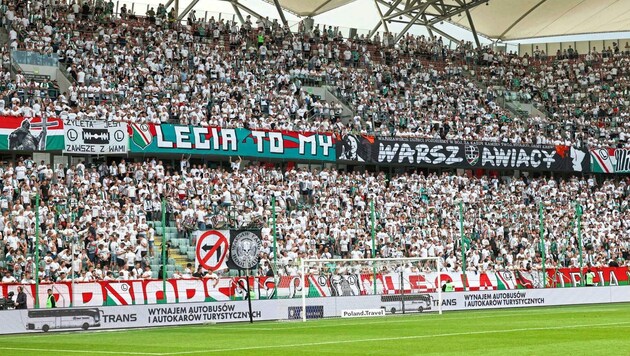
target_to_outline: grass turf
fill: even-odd
[[[187,326],[117,331],[96,331],[0,336],[0,355],[143,355],[147,356],[190,355],[296,355],[510,355],[630,355],[630,303],[601,305],[450,312],[439,315],[434,313],[359,319],[329,319],[300,322],[267,322]]]

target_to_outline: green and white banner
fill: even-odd
[[[591,162],[591,171],[594,173],[605,173],[609,174],[620,173],[630,173],[630,148],[597,148],[590,150]]]
[[[130,153],[164,154],[168,153],[202,155],[214,155],[231,156],[238,155],[246,157],[293,160],[336,161],[336,147],[334,137],[331,133],[323,133],[284,131],[254,130],[238,128],[201,127],[178,125],[130,124],[129,129],[131,138],[130,147]]]

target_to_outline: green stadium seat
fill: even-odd
[[[188,246],[184,245],[180,245],[179,250],[181,254],[187,254],[188,248]]]
[[[189,261],[194,261],[195,259],[195,251],[193,250],[189,250],[187,253],[187,257]]]

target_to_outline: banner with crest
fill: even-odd
[[[448,167],[464,169],[508,169],[568,172],[587,172],[590,167],[586,151],[574,147],[562,145],[520,145],[497,143],[458,141],[454,140],[442,140],[407,138],[379,137],[363,135],[347,135],[341,139],[337,141],[337,158],[340,163],[418,166],[425,167]]]
[[[167,153],[202,155],[241,156],[245,157],[289,160],[336,161],[335,144],[333,135],[329,133],[321,133],[271,130],[251,130],[243,128],[200,127],[192,126],[164,124],[160,125],[148,124],[129,124],[130,142],[130,153],[162,154]]]

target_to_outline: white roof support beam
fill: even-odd
[[[387,21],[382,17],[384,16],[382,11],[377,1],[375,0],[374,3],[380,18],[381,19],[380,22],[384,28],[386,32],[389,32],[389,27],[388,29]],[[369,36],[367,37],[369,38],[373,32],[374,31],[371,31]]]
[[[193,0],[177,17],[178,20],[180,21],[196,6],[199,1],[200,0]],[[176,11],[177,13],[177,10]]]
[[[394,13],[390,13],[389,15],[384,16],[384,20],[389,20],[394,19],[401,16],[407,15],[416,11],[416,10],[423,9],[427,9],[429,5],[430,4],[424,3],[423,4],[407,7],[403,9],[399,9],[398,7],[394,7],[395,10],[399,10],[400,11]],[[390,6],[384,1],[378,1],[382,4],[386,6]],[[436,0],[427,0],[430,1],[438,1]]]
[[[230,0],[229,2],[234,6],[241,10],[242,10],[258,19],[264,19],[264,17],[258,13],[254,11],[248,7],[244,5],[237,0]]]
[[[371,38],[377,31],[380,26],[386,22],[384,16],[381,16],[381,20],[377,23],[373,30],[368,34],[368,38]],[[393,12],[402,0],[395,0],[395,3],[391,6],[387,6],[389,7],[385,14],[385,16],[387,16]],[[378,6],[378,0],[375,0],[375,5]],[[386,25],[385,27],[387,32],[389,32],[389,31]]]
[[[479,40],[479,38],[477,32],[475,28],[474,22],[471,15],[470,16],[470,12],[467,8],[466,11],[466,15],[468,19],[473,36],[476,44],[477,48],[481,48],[481,44]]]
[[[232,6],[241,24],[241,25],[245,23],[245,20],[239,8],[233,3],[231,3]]]
[[[426,8],[421,10],[423,11],[417,11],[417,12],[411,20],[407,24],[400,33],[396,36],[395,41],[396,42],[398,42],[416,22],[420,17],[423,13]],[[428,7],[428,5],[425,6]]]
[[[430,39],[434,39],[435,37],[434,33],[433,28],[432,26],[428,26],[426,27],[430,37],[432,38]],[[423,21],[425,22],[427,21],[426,16],[427,15],[423,15]]]
[[[282,8],[278,1],[279,0],[273,0],[273,2],[278,12],[283,25],[283,26],[288,27],[288,21],[287,21]]]
[[[454,16],[459,15],[465,12],[470,19],[471,23],[471,27],[474,28],[474,23],[469,10],[487,2],[487,0],[456,0],[455,2],[445,3],[446,0],[408,0],[402,4],[400,0],[374,0],[377,6],[381,20],[370,34],[371,37],[383,23],[390,22],[405,23],[406,25],[400,34],[396,37],[396,41],[402,38],[409,30],[413,25],[417,25],[426,27],[432,37],[435,32],[454,41],[460,42],[451,36],[447,36],[444,31],[439,31],[435,26],[438,22],[448,21]],[[384,15],[380,12],[381,8],[377,5],[383,5],[388,9]],[[479,47],[480,42],[476,33],[473,29],[475,40]],[[405,17],[407,20],[402,20],[398,17]]]

